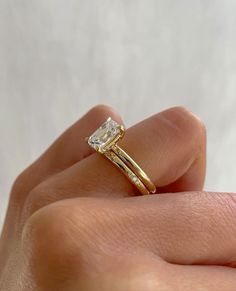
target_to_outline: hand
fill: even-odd
[[[235,260],[236,254],[236,200],[234,194],[201,192],[205,175],[205,130],[200,120],[184,108],[174,108],[155,115],[129,129],[121,143],[122,147],[142,166],[156,184],[160,194],[145,196],[135,196],[137,192],[126,178],[104,157],[92,151],[84,141],[85,137],[89,135],[109,116],[121,122],[120,118],[110,107],[98,106],[90,111],[79,121],[70,128],[33,164],[16,179],[12,191],[7,215],[0,243],[0,290],[7,291],[75,291],[161,291],[184,290],[234,291],[236,284]]]

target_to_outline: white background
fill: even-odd
[[[208,130],[208,167],[206,189],[221,191],[236,191],[236,178],[235,174],[236,156],[236,0],[99,0],[0,0],[0,225],[3,218],[11,185],[16,175],[30,163],[67,127],[92,106],[98,103],[107,103],[117,108],[128,126],[152,114],[170,106],[183,105],[198,114],[204,121]]]

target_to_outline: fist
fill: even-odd
[[[173,108],[155,115],[128,129],[121,145],[145,170],[157,186],[158,194],[139,197],[137,190],[113,164],[104,157],[92,151],[83,139],[89,135],[109,116],[121,123],[121,119],[113,109],[105,106],[96,106],[59,137],[49,149],[17,178],[13,186],[7,215],[0,242],[0,290],[7,291],[70,291],[74,290],[89,291],[165,291],[184,290],[234,291],[236,284],[235,262],[236,252],[236,196],[232,193],[212,193],[202,192],[205,174],[206,129],[197,117],[183,108]]]

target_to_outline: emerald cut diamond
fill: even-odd
[[[121,137],[122,139],[123,133],[124,131],[123,126],[120,125],[115,121],[110,118],[108,118],[106,122],[105,122],[90,136],[88,140],[88,144],[97,151],[101,153],[103,153],[110,149]]]

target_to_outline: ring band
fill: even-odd
[[[131,170],[120,158],[120,157],[116,155],[113,151],[109,151],[104,154],[104,155],[122,171],[125,175],[131,182],[132,184],[138,188],[139,192],[143,195],[148,195],[149,193],[149,192],[143,183]]]
[[[112,149],[120,158],[133,172],[142,182],[151,194],[156,192],[156,187],[152,182],[147,175],[137,163],[122,149],[117,145],[115,145]]]
[[[114,165],[120,169],[131,182],[134,186],[135,185],[142,195],[146,195],[156,192],[156,187],[154,183],[153,183],[148,176],[136,162],[121,148],[117,144],[120,139],[124,137],[125,131],[124,127],[113,120],[109,117],[88,139],[87,141],[90,146],[98,152],[106,156]]]

